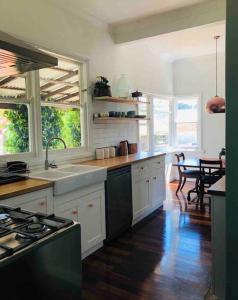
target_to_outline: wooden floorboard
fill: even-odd
[[[194,300],[203,299],[210,285],[211,260],[211,235],[210,218],[208,208],[204,211],[200,211],[195,202],[189,205],[186,200],[186,191],[191,187],[191,183],[186,185],[184,189],[184,193],[179,192],[177,198],[175,194],[177,182],[168,185],[167,190],[167,197],[163,209],[147,220],[130,231],[124,234],[115,241],[99,250],[87,258],[83,262],[83,300],[90,300]]]

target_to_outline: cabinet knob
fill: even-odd
[[[160,164],[160,162],[157,162],[157,164]]]
[[[88,204],[88,207],[92,208],[94,205],[92,204]]]
[[[149,183],[149,180],[146,180],[147,183]]]
[[[78,214],[77,210],[73,210],[75,211],[72,211],[72,215],[77,215]]]
[[[45,201],[41,201],[39,204],[41,207],[46,206],[46,202]]]
[[[156,178],[158,177],[153,177],[154,180],[158,179]]]
[[[144,167],[139,168],[142,170],[144,170]]]

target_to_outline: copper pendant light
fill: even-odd
[[[216,41],[216,96],[215,96],[209,100],[208,101],[206,105],[206,112],[211,114],[214,113],[225,113],[225,99],[219,96],[218,97],[217,90],[217,65],[218,67],[217,59],[218,61],[217,52],[217,42],[220,37],[221,36],[215,36],[214,38]]]

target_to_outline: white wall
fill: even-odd
[[[202,136],[202,149],[204,150],[207,157],[216,157],[220,151],[225,145],[225,114],[207,114],[205,111],[205,105],[208,99],[209,99],[215,95],[215,55],[205,55],[207,56],[196,57],[179,60],[174,62],[173,68],[174,80],[173,78],[174,88],[174,95],[200,94],[202,97],[202,129],[203,127]],[[221,52],[218,56],[218,92],[219,96],[225,97],[225,54]]]
[[[154,48],[150,48],[145,41],[139,42],[130,43],[118,45],[117,49],[116,62],[116,66],[118,77],[122,74],[127,74],[134,92],[137,88],[140,91],[153,93],[158,94],[172,94],[173,90],[173,75],[172,64],[169,60],[162,56],[159,50],[156,51]]]

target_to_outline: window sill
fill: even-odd
[[[159,148],[155,148],[155,151],[162,151],[167,153],[182,152],[195,152],[204,153],[206,152],[202,149],[198,148],[187,148],[171,147],[161,147]]]

